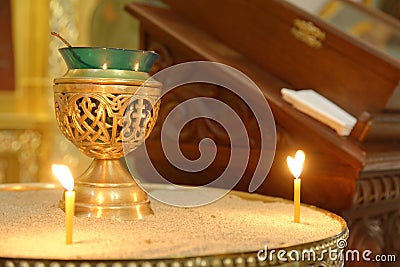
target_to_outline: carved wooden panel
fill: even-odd
[[[399,259],[400,245],[398,241],[400,237],[400,213],[399,209],[400,195],[400,175],[395,173],[381,174],[361,174],[361,176],[356,182],[356,188],[353,205],[350,209],[344,212],[344,217],[348,220],[351,234],[349,240],[349,249],[356,249],[361,252],[368,250],[372,251],[371,259],[376,255],[386,255],[393,256]],[[348,263],[348,266],[395,266],[396,262],[386,261],[388,262],[367,262],[363,259],[358,262],[354,262]]]
[[[400,200],[400,174],[393,173],[395,174],[390,174],[374,176],[370,178],[363,179],[362,176],[356,183],[356,191],[354,195],[354,201],[353,206],[366,206],[377,203],[394,200]]]

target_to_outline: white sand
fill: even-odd
[[[341,224],[322,213],[306,207],[302,207],[302,222],[298,224],[293,222],[293,205],[280,203],[268,203],[245,200],[235,196],[228,196],[210,205],[198,208],[175,208],[153,201],[152,204],[155,215],[148,216],[139,221],[118,221],[99,219],[75,218],[74,233],[74,244],[65,246],[64,212],[57,207],[62,194],[62,190],[41,190],[22,192],[0,192],[0,257],[16,257],[50,259],[123,259],[176,257],[260,250],[266,245],[270,248],[297,244],[319,240],[338,234],[342,231]]]

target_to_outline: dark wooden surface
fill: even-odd
[[[157,43],[159,39],[171,52],[174,63],[204,59],[225,63],[242,71],[255,81],[266,97],[277,121],[280,121],[278,131],[278,152],[268,181],[260,190],[265,193],[291,198],[292,178],[286,166],[286,156],[292,153],[299,148],[304,149],[310,162],[324,162],[324,165],[311,163],[309,167],[313,169],[308,175],[306,169],[303,176],[303,180],[310,193],[303,193],[303,199],[311,204],[315,204],[333,210],[345,209],[351,205],[352,201],[351,194],[344,193],[354,191],[354,181],[357,171],[363,163],[363,151],[351,140],[343,139],[330,129],[294,109],[280,97],[280,88],[289,84],[276,78],[238,53],[228,47],[225,49],[223,44],[192,25],[180,21],[176,16],[171,21],[169,11],[145,6],[135,6],[135,10],[142,9],[136,16],[142,20],[143,27],[150,27],[153,36],[157,36],[158,40],[154,40],[149,36],[145,41],[147,49],[153,50],[152,44]],[[162,109],[159,120],[160,124],[170,109],[181,101],[191,97],[200,96],[199,92],[207,91],[210,96],[223,100],[218,88],[199,89],[195,86],[188,86],[183,90],[179,90],[170,98],[163,99]],[[348,162],[343,162],[341,168],[337,168],[344,178],[340,178],[335,172],[321,179],[322,174],[327,174],[330,168],[336,168],[336,163],[328,163],[333,160],[324,156],[328,152],[333,153],[340,157],[349,158]],[[327,190],[326,194],[317,195],[312,193],[325,178],[330,187],[336,188],[336,179],[341,179],[345,182],[339,184],[346,188],[335,193],[331,190]],[[185,140],[188,146],[197,147],[198,136],[204,136],[205,132],[200,127],[188,127],[183,135],[191,136],[192,140]],[[166,170],[165,174],[172,179],[184,179],[182,172],[167,167],[169,163],[160,159],[161,169]],[[252,165],[258,162],[259,145],[255,139],[251,155]],[[252,174],[251,170],[247,170],[239,189],[246,189]],[[148,143],[159,142],[157,127],[152,133]],[[217,168],[210,168],[208,176],[215,176],[224,164],[217,162],[221,166]],[[243,102],[230,100],[234,106],[243,107]],[[214,130],[215,137],[225,134]],[[200,179],[205,173],[199,173],[196,179]],[[159,153],[154,155],[154,159],[161,157]],[[254,131],[250,133],[251,137],[258,134]],[[216,143],[226,149],[226,144]],[[179,35],[178,41],[171,37]],[[140,17],[147,13],[146,19]],[[342,173],[350,173],[347,177]],[[282,186],[272,186],[278,183]],[[227,158],[230,154],[223,154]],[[337,198],[337,202],[331,200]]]
[[[392,92],[396,88],[400,74],[400,70],[393,60],[385,55],[376,53],[358,41],[350,38],[327,23],[283,1],[276,0],[268,1],[259,0],[251,1],[218,1],[212,4],[212,8],[200,0],[191,1],[189,6],[185,0],[165,0],[172,10],[185,18],[186,20],[210,34],[259,65],[283,80],[295,84],[297,88],[314,88],[327,97],[340,105],[355,116],[359,115],[364,111],[375,112],[384,108]],[[291,41],[290,31],[295,18],[304,19],[321,28],[327,34],[320,49],[311,49],[301,42]]]
[[[279,1],[242,1],[224,0],[206,4],[200,1],[169,1],[172,8],[166,9],[137,4],[129,4],[126,10],[141,21],[141,45],[143,49],[157,51],[161,57],[153,72],[181,62],[197,60],[206,60],[224,63],[236,68],[246,74],[260,87],[272,110],[277,126],[277,150],[269,176],[257,192],[292,199],[293,180],[286,165],[286,156],[293,154],[296,149],[302,149],[306,152],[307,158],[302,177],[302,201],[344,215],[353,231],[350,247],[361,248],[367,245],[376,252],[397,253],[398,246],[391,233],[399,233],[400,177],[400,149],[399,138],[382,129],[390,129],[391,124],[398,127],[397,120],[399,113],[395,111],[387,112],[384,108],[400,77],[399,68],[393,61],[373,51],[307,14]],[[170,110],[183,101],[192,97],[203,96],[215,98],[227,103],[237,111],[247,127],[251,143],[250,159],[246,170],[236,189],[246,191],[260,155],[259,133],[252,117],[241,100],[231,96],[221,88],[210,85],[186,85],[163,98],[158,121],[146,144],[153,163],[162,175],[172,182],[186,184],[203,184],[216,178],[225,167],[229,159],[230,147],[225,133],[221,128],[205,120],[197,120],[182,130],[180,138],[182,153],[193,160],[199,156],[198,141],[205,137],[209,137],[216,141],[218,152],[217,157],[210,167],[200,173],[186,173],[172,166],[163,154],[160,142],[160,132],[162,123]],[[280,91],[282,87],[306,88],[313,87],[361,118],[355,130],[350,137],[340,137],[330,128],[296,110],[281,98]],[[312,21],[329,33],[321,50],[311,48],[293,38],[288,32],[291,26],[290,20],[298,17]],[[139,173],[145,173],[140,168],[141,155],[132,155],[137,164]],[[364,266],[380,266],[372,263]],[[354,266],[350,263],[345,266]]]

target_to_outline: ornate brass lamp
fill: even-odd
[[[159,108],[158,98],[161,91],[161,84],[155,81],[148,81],[148,72],[157,57],[156,53],[146,51],[106,48],[76,47],[67,47],[59,50],[68,66],[68,71],[63,77],[54,79],[54,91],[55,111],[58,124],[64,135],[84,153],[94,159],[89,168],[79,177],[75,180],[76,202],[75,206],[76,216],[99,217],[113,218],[120,220],[134,220],[153,213],[147,195],[124,167],[119,160],[124,154],[132,151],[144,141],[151,131],[156,121]],[[64,207],[63,199],[59,206]]]

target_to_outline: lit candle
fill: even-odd
[[[301,196],[300,198],[301,186],[301,179],[299,178],[295,178],[294,181],[294,222],[299,223],[300,223],[300,202]]]
[[[290,170],[295,179],[294,180],[294,222],[299,223],[300,223],[300,202],[301,196],[300,198],[301,186],[301,181],[300,177],[305,159],[305,155],[303,151],[302,150],[298,150],[295,155],[295,158],[294,158],[290,156],[287,157],[287,163]]]
[[[65,207],[65,214],[66,236],[66,244],[72,244],[73,240],[73,221],[75,209],[75,191],[73,190],[74,186],[74,180],[70,170],[67,166],[63,165],[53,164],[52,169],[54,173],[62,185],[66,189],[64,193]]]

